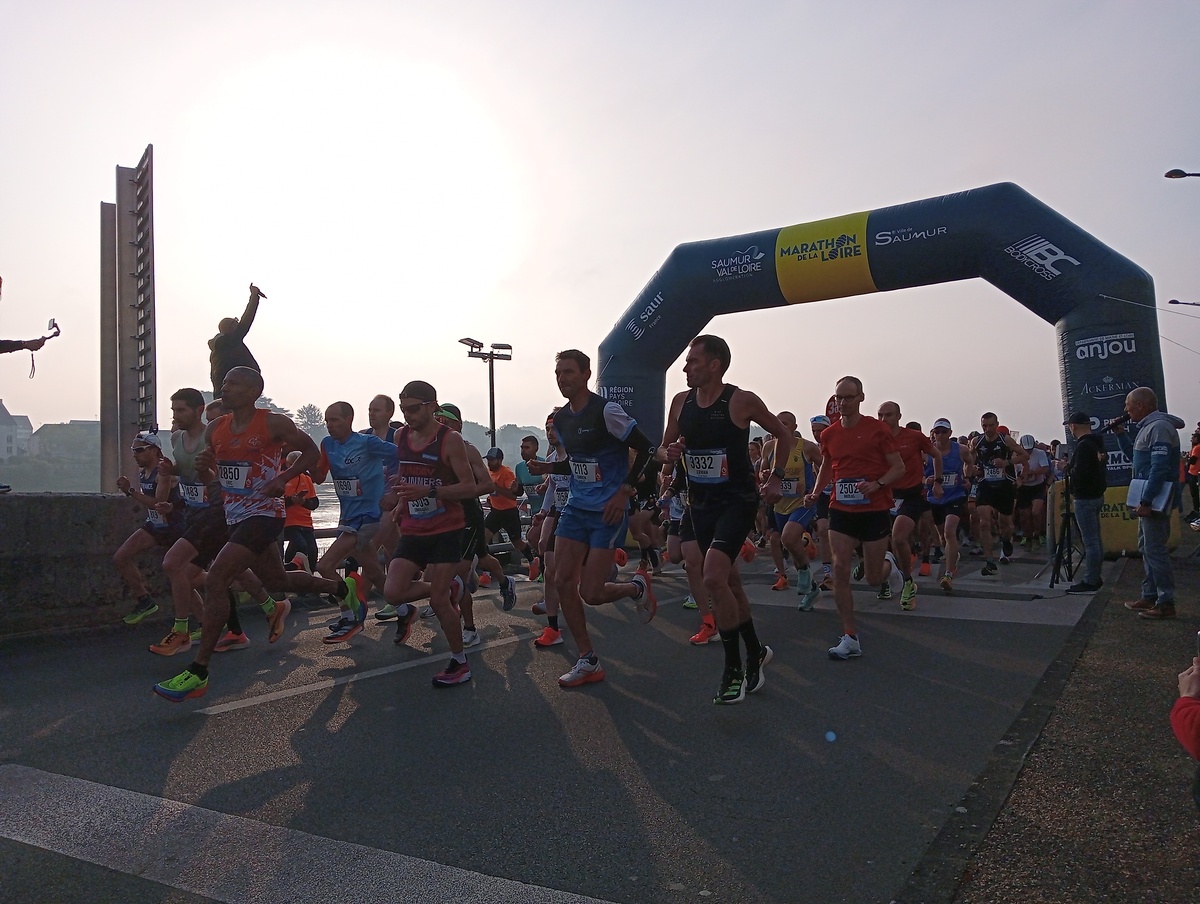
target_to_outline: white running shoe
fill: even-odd
[[[859,641],[847,634],[843,634],[836,646],[829,648],[828,652],[830,659],[835,659],[846,660],[850,658],[861,656],[861,647]]]
[[[478,630],[471,630],[463,629],[462,636],[464,649],[478,645],[481,641],[480,635]]]

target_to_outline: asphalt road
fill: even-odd
[[[167,661],[146,651],[167,623],[0,643],[0,901],[574,901],[888,902],[959,802],[1064,642],[1089,600],[1047,589],[1041,561],[1024,558],[988,580],[978,575],[979,560],[964,565],[955,597],[944,597],[928,577],[912,614],[864,589],[856,594],[864,656],[846,663],[826,657],[839,632],[829,594],[809,614],[796,611],[794,593],[770,591],[769,565],[761,560],[745,568],[759,636],[775,650],[765,689],[737,707],[711,704],[723,662],[720,644],[688,645],[699,617],[679,605],[686,591],[678,568],[658,579],[659,616],[644,627],[626,603],[589,610],[589,625],[608,680],[568,692],[555,684],[574,659],[570,644],[541,652],[530,643],[542,623],[528,612],[539,588],[522,583],[517,610],[503,614],[489,592],[476,600],[485,649],[471,654],[473,682],[441,691],[429,686],[447,651],[431,622],[421,622],[403,648],[392,644],[393,627],[375,623],[348,645],[322,645],[328,612],[295,612],[282,642],[268,646],[265,620],[244,614],[253,646],[214,657],[208,696],[175,706],[152,695],[150,686],[187,665],[188,653]]]

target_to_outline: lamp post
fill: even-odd
[[[485,351],[483,342],[470,338],[463,338],[458,341],[469,348],[468,357],[481,359],[487,362],[488,368],[489,396],[489,434],[491,438],[491,446],[496,446],[495,386],[494,381],[494,361],[499,360],[512,360],[512,345],[505,343],[490,343],[490,350]]]
[[[1188,177],[1200,177],[1200,173],[1190,173],[1180,169],[1171,169],[1164,174],[1164,178],[1175,179],[1180,179]]]
[[[1192,302],[1182,301],[1174,299],[1170,299],[1167,304],[1177,304],[1182,305],[1195,306],[1200,307],[1200,302]]]

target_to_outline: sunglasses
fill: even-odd
[[[130,451],[135,454],[148,451],[157,447],[150,445],[146,445],[144,446],[137,446],[131,447]]]
[[[402,414],[406,415],[418,413],[423,408],[433,404],[432,402],[421,402],[413,405],[401,405],[400,410]]]

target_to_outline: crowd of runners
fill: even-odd
[[[758,638],[739,567],[766,546],[775,565],[774,591],[795,591],[799,611],[810,611],[821,592],[833,593],[842,630],[828,656],[840,660],[861,656],[851,584],[864,578],[904,611],[915,608],[919,576],[931,575],[942,593],[953,593],[958,564],[965,552],[982,554],[985,577],[1009,562],[1017,541],[1033,546],[1044,540],[1046,491],[1062,466],[1056,451],[1025,436],[1018,442],[990,411],[982,416],[978,431],[956,436],[949,420],[937,419],[927,433],[889,400],[867,414],[863,384],[853,375],[838,380],[826,411],[808,418],[806,437],[794,412],[771,412],[757,394],[724,382],[732,356],[724,339],[702,334],[686,350],[687,389],[671,400],[665,432],[656,444],[620,405],[590,391],[591,361],[582,351],[566,350],[555,357],[555,378],[564,403],[545,418],[545,455],[538,437],[525,437],[516,469],[507,468],[500,448],[481,452],[462,438],[462,413],[425,381],[411,381],[399,392],[399,419],[390,394],[380,394],[368,404],[368,427],[355,431],[353,405],[339,400],[325,409],[326,436],[317,444],[288,417],[254,406],[265,386],[255,366],[233,366],[219,381],[219,398],[207,405],[197,389],[181,389],[171,397],[172,431],[139,434],[131,447],[140,473],[118,487],[146,507],[147,520],[113,558],[137,603],[125,620],[132,625],[158,610],[136,565],[139,554],[161,546],[176,620],[152,652],[167,656],[197,648],[191,665],[153,689],[174,703],[206,694],[212,655],[248,646],[235,601],[243,593],[259,604],[274,644],[286,633],[292,594],[321,594],[340,608],[323,642],[346,644],[362,632],[372,605],[376,620],[395,622],[394,643],[404,645],[422,614],[436,619],[450,652],[431,684],[448,688],[472,679],[467,650],[480,643],[473,602],[482,585],[493,587],[505,612],[517,605],[517,587],[488,546],[502,530],[545,592],[532,611],[546,620],[535,647],[563,645],[564,620],[577,660],[557,681],[566,689],[601,681],[606,674],[587,626],[587,606],[627,605],[646,623],[658,609],[652,582],[665,561],[682,565],[700,623],[691,644],[722,643],[724,661],[714,703],[736,704],[763,687],[773,649]],[[341,507],[336,539],[320,556],[312,536],[313,483],[331,480]],[[625,573],[627,535],[641,548],[636,569]],[[524,502],[533,516],[527,531],[518,513]],[[752,440],[752,424],[767,432]]]

